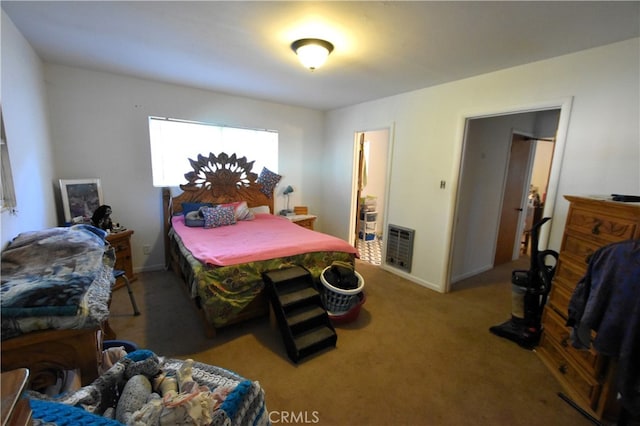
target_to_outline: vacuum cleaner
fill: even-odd
[[[490,327],[490,332],[498,336],[514,341],[523,348],[532,349],[539,344],[542,328],[541,320],[544,307],[546,303],[558,258],[558,252],[551,250],[538,251],[539,229],[552,218],[545,217],[532,226],[531,233],[531,258],[529,270],[512,270],[512,306],[511,319],[499,325]],[[546,263],[550,260],[550,264]]]

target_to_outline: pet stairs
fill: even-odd
[[[264,273],[263,277],[269,293],[272,309],[282,336],[288,356],[295,364],[301,359],[329,347],[335,347],[337,342],[337,335],[321,300],[320,294],[314,284],[311,274],[304,268],[296,266],[289,268],[276,270]]]

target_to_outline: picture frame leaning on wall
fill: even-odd
[[[103,202],[102,190],[99,178],[88,178],[86,179],[60,179],[59,181],[64,215],[64,219],[66,223],[84,223],[89,222],[93,213]]]

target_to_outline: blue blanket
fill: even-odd
[[[90,225],[77,225],[70,227],[60,227],[24,233],[16,237],[2,253],[0,300],[2,323],[2,340],[35,329],[50,328],[81,328],[98,324],[107,317],[114,258],[113,251],[105,241],[105,232]],[[60,321],[64,317],[81,317],[79,321],[72,320]]]
[[[640,240],[630,240],[604,246],[596,251],[591,257],[586,274],[577,285],[569,304],[567,325],[573,327],[572,339],[574,347],[581,349],[591,348],[591,330],[597,331],[597,335],[592,346],[600,353],[618,359],[617,378],[618,390],[622,396],[622,404],[634,417],[640,414]]]

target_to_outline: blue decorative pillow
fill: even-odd
[[[196,211],[191,211],[187,213],[184,217],[185,225],[189,227],[204,227],[204,217],[202,211],[210,207],[203,207]]]
[[[183,203],[182,204],[182,211],[185,216],[190,212],[199,210],[202,207],[213,207],[213,203],[205,203],[189,202],[185,202]]]
[[[279,175],[271,171],[264,166],[256,182],[262,185],[261,191],[270,198],[272,198],[274,189],[282,177]]]
[[[219,207],[201,209],[203,213],[204,219],[204,228],[213,228],[223,226],[231,225],[236,223],[235,212],[234,214],[235,209],[231,206],[217,206]]]

